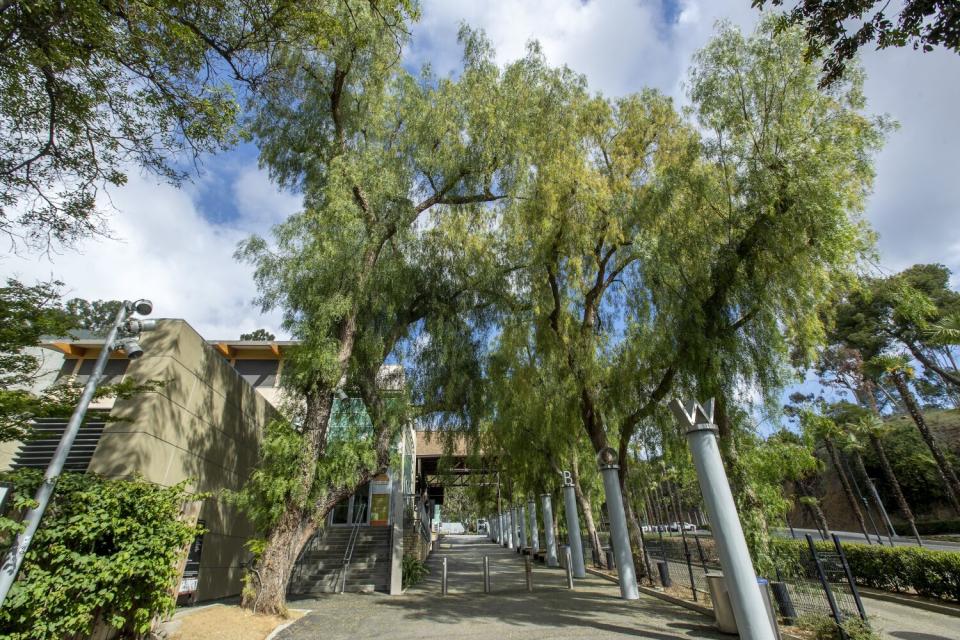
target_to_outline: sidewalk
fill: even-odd
[[[526,592],[523,560],[519,555],[474,536],[447,536],[429,563],[432,574],[422,584],[397,598],[378,594],[336,594],[310,601],[293,601],[290,606],[312,609],[311,613],[280,633],[276,640],[345,640],[363,637],[389,637],[393,640],[448,640],[452,638],[478,638],[502,640],[561,638],[650,638],[654,640],[672,640],[680,638],[726,638],[715,631],[709,618],[647,596],[637,601],[622,601],[616,585],[596,577],[577,580],[575,590],[567,590],[564,570],[534,567],[534,592]],[[482,561],[484,554],[490,556],[492,594],[483,594]],[[449,596],[440,596],[440,570],[443,555],[448,557]]]

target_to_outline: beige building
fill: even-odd
[[[132,378],[138,382],[159,382],[158,390],[139,393],[127,399],[105,399],[91,405],[88,418],[69,455],[65,469],[122,478],[137,475],[162,486],[185,482],[191,491],[212,496],[185,507],[188,518],[200,520],[206,532],[192,547],[179,589],[194,602],[239,594],[250,553],[244,545],[254,533],[244,516],[222,497],[223,490],[238,490],[249,477],[258,458],[258,447],[265,425],[276,416],[282,400],[278,383],[283,369],[283,355],[292,342],[206,341],[184,320],[158,320],[156,330],[141,334],[144,355],[131,361],[121,352],[112,354],[105,372],[105,384]],[[298,564],[296,589],[307,594],[345,582],[349,588],[395,591],[399,582],[399,559],[403,552],[403,520],[409,528],[422,510],[413,506],[416,439],[409,428],[396,445],[404,468],[374,480],[331,512],[324,531],[307,547]],[[87,382],[103,343],[102,339],[51,340],[43,345],[47,384],[69,378],[80,384]],[[25,466],[46,467],[67,422],[63,420],[40,420],[34,429],[41,437],[24,443],[4,443],[0,452],[0,470]],[[367,547],[359,544],[358,557],[349,571],[340,567],[341,550],[322,555],[317,549],[327,549],[345,535],[344,528],[363,528]],[[400,367],[384,367],[381,384],[398,392],[404,387]],[[422,546],[421,539],[410,542]]]

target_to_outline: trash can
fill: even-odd
[[[779,626],[777,622],[777,616],[770,595],[770,590],[768,587],[768,581],[766,578],[758,577],[757,580],[764,601],[764,605],[768,613],[768,616],[776,638],[780,640],[781,636],[780,635]]]
[[[616,568],[615,565],[615,558],[612,549],[606,547],[605,553],[607,568],[612,569]]]
[[[714,609],[715,617],[718,630],[722,633],[737,634],[738,630],[729,595],[722,572],[707,572],[706,576]],[[758,583],[771,625],[778,640],[781,638],[775,612],[772,603],[767,586],[768,582],[765,578],[757,578]]]
[[[721,633],[734,634],[738,633],[735,617],[733,613],[732,606],[726,586],[723,574],[720,572],[706,572],[706,577],[714,610],[716,624],[718,629]]]

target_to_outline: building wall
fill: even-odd
[[[197,600],[205,600],[238,594],[242,587],[242,563],[250,557],[243,544],[254,534],[247,520],[219,495],[224,490],[238,490],[249,476],[257,460],[259,442],[265,424],[278,414],[272,406],[240,377],[233,367],[183,320],[161,320],[156,331],[142,334],[143,357],[131,362],[126,375],[140,381],[163,381],[159,390],[116,401],[110,415],[114,419],[105,430],[88,469],[92,472],[117,478],[138,475],[151,482],[168,486],[184,481],[192,492],[213,494],[204,499],[199,518],[205,522],[206,531],[201,559]]]

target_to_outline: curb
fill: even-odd
[[[305,617],[313,610],[307,609],[289,609],[292,611],[303,612],[303,615],[283,623],[275,628],[268,634],[264,640],[273,640],[279,633],[298,621]]]
[[[861,595],[867,598],[899,604],[906,606],[920,609],[953,617],[960,618],[960,607],[950,604],[945,603],[933,602],[920,596],[913,596],[905,594],[900,594],[877,590],[859,586],[858,589]]]

